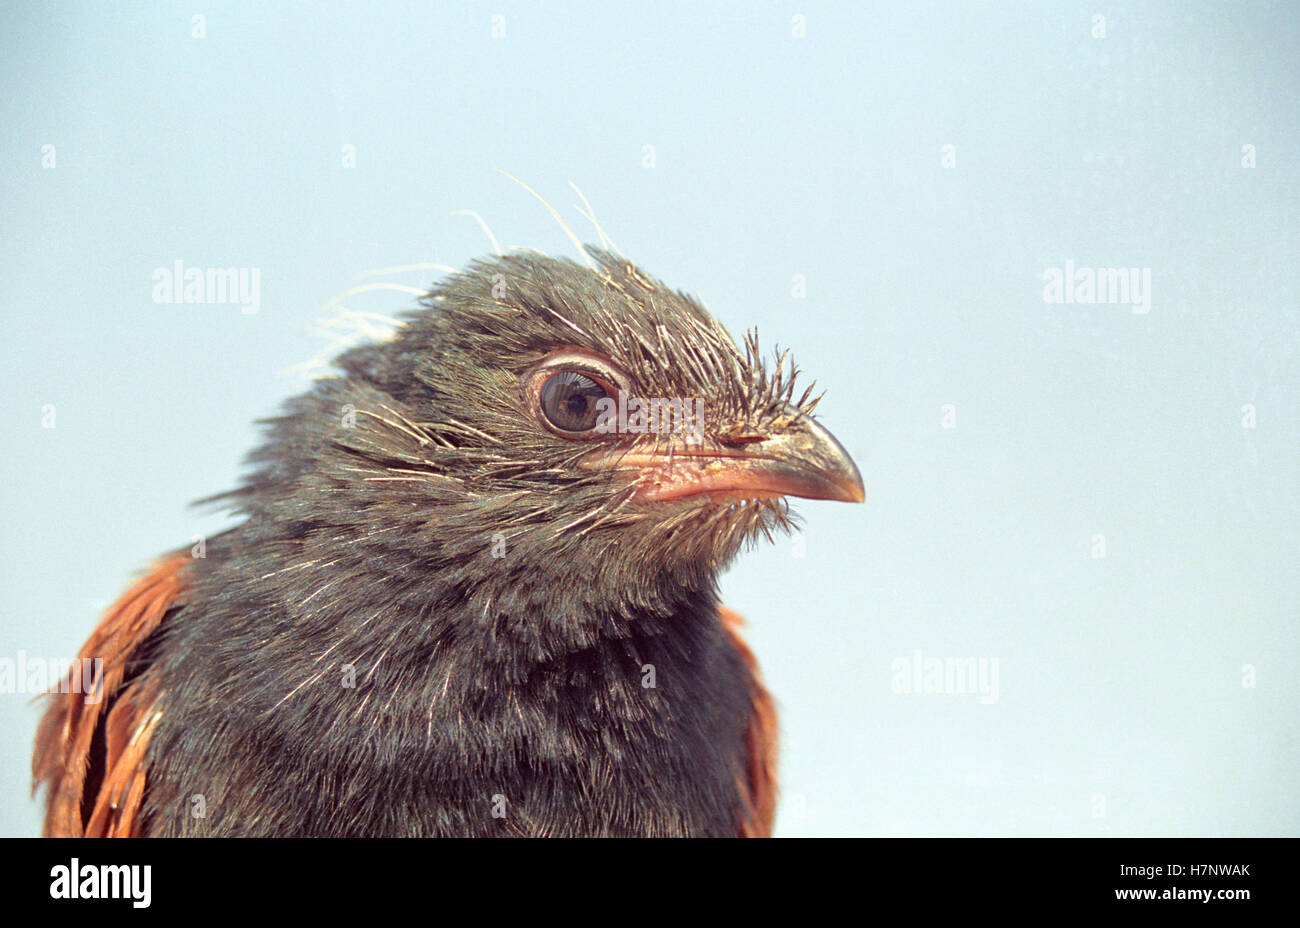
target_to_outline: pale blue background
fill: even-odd
[[[573,253],[546,210],[494,168],[525,179],[590,240],[567,181],[580,185],[615,242],[651,272],[702,296],[735,334],[755,324],[828,388],[822,418],[857,458],[869,489],[865,507],[805,502],[807,557],[795,558],[789,540],[745,554],[722,580],[727,602],[750,618],[751,640],[783,709],[783,835],[1300,835],[1296,560],[1298,552],[1297,189],[1300,15],[1295,4],[800,3],[676,4],[15,4],[0,6],[0,304],[3,308],[3,619],[0,654],[73,655],[102,609],[153,556],[221,526],[186,504],[233,485],[260,418],[300,387],[285,371],[325,347],[309,330],[327,301],[368,270],[423,261],[460,265],[490,246],[464,208],[479,211],[503,243]],[[150,273],[175,261],[262,269],[262,310],[153,304]],[[1152,268],[1152,310],[1044,304],[1041,274],[1065,263]],[[0,834],[35,834],[39,810],[25,795],[35,709],[15,694],[0,696]],[[998,658],[1000,699],[892,693],[891,660],[924,656]],[[403,293],[375,292],[348,304],[387,314],[411,304]],[[957,406],[957,428],[940,428],[941,405]],[[356,145],[357,168],[340,168],[341,145]],[[206,15],[207,38],[190,38],[193,13]],[[41,429],[43,405],[57,406],[57,429]],[[792,275],[806,275],[807,299],[791,298]],[[793,14],[807,15],[807,38],[791,37]],[[1105,534],[1108,557],[1091,558],[1092,535]],[[1245,403],[1257,406],[1258,428],[1240,426]],[[1097,12],[1107,15],[1107,38],[1089,35]],[[41,168],[44,144],[56,145],[57,168]],[[391,276],[424,287],[434,271]],[[1245,144],[1256,146],[1258,167],[1241,167]],[[1243,688],[1243,665],[1257,668],[1258,687]],[[505,15],[506,38],[490,36],[495,13]]]

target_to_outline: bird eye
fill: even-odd
[[[587,375],[574,371],[563,371],[551,375],[543,384],[539,393],[539,402],[543,414],[552,426],[561,431],[573,433],[591,431],[597,424],[599,416],[598,401],[610,395],[605,387]]]

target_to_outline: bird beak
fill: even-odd
[[[640,501],[666,501],[707,494],[716,502],[785,496],[861,503],[865,498],[864,485],[856,464],[832,434],[809,416],[800,416],[787,426],[769,434],[745,437],[743,445],[713,440],[686,443],[675,438],[668,450],[657,449],[598,457],[586,466],[611,466],[619,470],[636,470],[639,487],[635,498]]]

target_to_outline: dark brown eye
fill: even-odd
[[[609,397],[607,390],[593,379],[577,371],[562,371],[552,375],[543,383],[539,395],[539,402],[543,415],[557,430],[575,433],[591,431],[597,425],[602,409],[597,406],[601,399]]]

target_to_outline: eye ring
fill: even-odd
[[[564,438],[581,440],[604,437],[605,433],[596,427],[603,419],[602,412],[617,402],[621,378],[607,361],[584,351],[566,350],[549,356],[529,372],[527,394],[539,422],[550,431]]]

